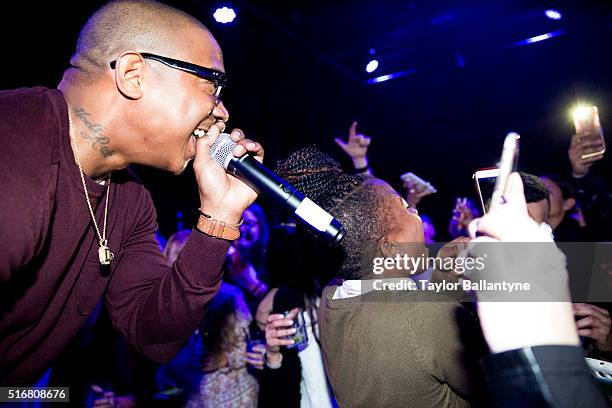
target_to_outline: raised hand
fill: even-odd
[[[406,190],[406,200],[410,207],[415,208],[423,197],[427,196],[433,193],[433,191],[429,190],[427,185],[423,184],[416,184],[410,181],[405,181],[403,186]]]
[[[600,133],[580,133],[572,136],[571,143],[568,151],[568,155],[574,176],[581,177],[587,174],[593,163],[604,158],[603,154],[587,158],[582,158],[583,155],[600,151],[603,149],[603,142]]]
[[[339,138],[335,138],[336,143],[353,161],[354,168],[363,168],[368,166],[367,158],[367,154],[369,146],[371,142],[371,138],[357,132],[357,122],[355,120],[349,130],[348,139],[346,142]]]
[[[463,235],[468,235],[468,226],[471,221],[475,218],[475,214],[473,213],[471,208],[466,199],[456,198],[456,204],[453,210],[453,214],[449,226],[449,233],[454,236]]]
[[[574,315],[579,318],[576,322],[577,331],[580,336],[587,337],[593,339],[595,348],[600,351],[607,352],[612,351],[612,340],[611,325],[612,323],[609,312],[607,310],[597,306],[585,303],[575,303],[573,306]]]

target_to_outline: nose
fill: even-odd
[[[212,115],[215,119],[215,121],[221,121],[226,122],[229,118],[229,113],[223,103],[220,99],[217,99],[217,101],[214,108],[212,112]]]

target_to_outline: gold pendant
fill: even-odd
[[[99,254],[99,260],[102,265],[110,265],[110,262],[114,259],[114,255],[110,250],[104,241],[100,243]]]

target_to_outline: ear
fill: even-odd
[[[563,201],[563,210],[566,211],[567,211],[573,208],[576,204],[576,200],[573,198],[569,198]]]
[[[142,55],[135,51],[126,51],[119,56],[115,63],[114,75],[115,83],[119,92],[129,99],[136,100],[142,98],[143,94],[142,85],[146,68],[146,64]]]
[[[378,248],[377,252],[381,254],[385,258],[390,258],[394,257],[397,252],[398,244],[394,241],[385,236],[379,240],[377,244]]]

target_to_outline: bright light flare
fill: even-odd
[[[214,19],[218,22],[224,24],[230,23],[233,22],[236,17],[236,13],[233,8],[227,7],[223,7],[221,8],[217,8],[213,15]]]
[[[372,60],[367,63],[366,68],[366,72],[371,73],[375,71],[378,67],[379,66],[379,62],[375,59]]]
[[[512,45],[516,46],[522,46],[540,42],[543,41],[563,35],[566,32],[563,30],[558,30],[558,31],[546,33],[541,35],[536,36],[523,40],[517,42]]]
[[[570,113],[574,121],[583,121],[587,119],[591,114],[592,106],[587,104],[581,103],[571,108]]]
[[[562,15],[558,10],[550,9],[548,10],[546,10],[545,13],[546,17],[553,20],[561,20],[562,16]]]

